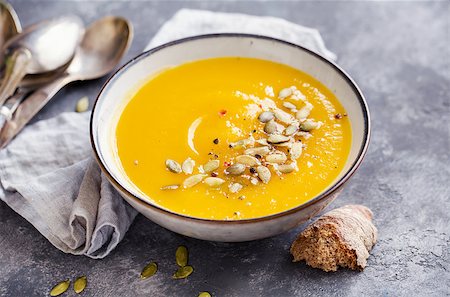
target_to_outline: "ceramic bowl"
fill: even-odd
[[[235,242],[259,239],[279,234],[305,222],[323,209],[334,200],[346,182],[358,168],[367,150],[370,134],[370,124],[368,107],[361,92],[353,80],[337,65],[317,54],[297,45],[267,37],[243,34],[212,34],[192,37],[171,42],[160,46],[143,53],[130,61],[115,73],[106,83],[99,94],[91,115],[91,141],[95,156],[104,174],[127,202],[150,220],[172,231],[191,237],[207,240],[227,242]],[[352,133],[352,144],[348,160],[341,174],[321,194],[307,202],[287,211],[259,218],[239,220],[216,220],[195,218],[173,212],[152,203],[137,192],[123,171],[115,151],[115,129],[120,115],[132,92],[138,88],[151,76],[166,68],[195,60],[226,56],[236,56],[256,58],[282,63],[305,72],[319,80],[335,94],[346,110],[351,123]]]

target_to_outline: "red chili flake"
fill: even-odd
[[[252,167],[251,166],[250,171],[253,175],[254,174],[256,173],[256,169]]]
[[[213,177],[217,177],[218,175],[218,173],[216,172],[211,172],[211,176]]]
[[[231,165],[231,163],[230,162],[226,162],[225,160],[224,165],[226,167],[232,166]]]
[[[219,143],[219,139],[217,138],[216,137],[213,141],[214,144],[218,144]]]
[[[226,115],[227,111],[228,110],[223,109],[219,111],[219,116],[220,116],[222,117]]]

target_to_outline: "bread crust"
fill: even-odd
[[[319,268],[325,271],[335,271],[340,267],[346,267],[355,270],[363,270],[366,265],[369,254],[377,239],[377,230],[372,221],[373,214],[371,210],[362,205],[346,205],[326,213],[300,233],[296,240],[293,243],[290,250],[294,258],[294,262],[305,260],[307,264],[315,268]]]

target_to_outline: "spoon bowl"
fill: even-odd
[[[69,63],[72,59],[79,42],[80,38],[84,32],[84,27],[82,22],[77,16],[66,16],[40,22],[29,27],[21,33],[14,36],[3,46],[3,52],[7,61],[6,66],[5,75],[0,90],[0,105],[4,103],[6,99],[12,95],[15,91],[20,82],[28,74],[34,74],[47,73],[58,69]]]
[[[94,79],[103,76],[112,70],[117,64],[127,50],[133,37],[132,26],[127,20],[120,17],[108,16],[97,21],[90,25],[83,38],[74,58],[66,71],[73,76],[74,80],[85,80]]]
[[[80,18],[75,16],[70,15],[48,20],[42,21],[28,27],[21,33],[8,40],[3,49],[7,56],[12,54],[17,48],[25,48],[30,51],[32,58],[29,62],[26,69],[28,74],[35,74],[53,71],[66,64],[72,59],[81,37],[84,31],[84,27]]]
[[[17,15],[15,11],[12,6],[8,3],[2,0],[0,0],[0,48],[12,37],[21,32],[22,30],[21,24]]]

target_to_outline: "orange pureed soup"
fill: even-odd
[[[177,213],[200,218],[234,220],[260,217],[281,212],[298,206],[324,191],[337,177],[345,165],[351,145],[351,127],[344,109],[335,96],[321,83],[307,74],[285,65],[257,59],[234,57],[227,57],[195,61],[168,69],[149,79],[132,97],[120,116],[116,131],[117,153],[124,172],[139,192],[156,205]]]

